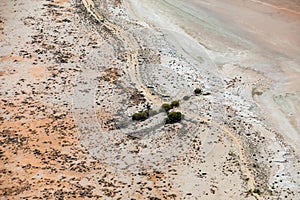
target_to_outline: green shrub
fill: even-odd
[[[257,88],[252,88],[252,97],[255,95],[261,96],[263,93],[262,91],[258,91]]]
[[[173,108],[170,104],[164,103],[166,104],[164,104],[161,106],[163,110],[167,112]]]
[[[261,194],[261,193],[260,189],[256,188],[253,190],[253,193],[255,193],[259,195]]]
[[[174,108],[175,107],[179,107],[180,104],[178,100],[174,101],[171,102],[171,107]]]
[[[195,94],[201,94],[202,92],[203,91],[199,88],[196,88],[194,91]]]
[[[149,118],[149,111],[139,111],[139,112],[132,115],[132,120],[139,121],[143,121]]]
[[[171,124],[176,123],[181,121],[182,117],[182,116],[181,112],[172,112],[168,113],[166,121],[167,124]]]

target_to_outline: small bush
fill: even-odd
[[[143,121],[149,118],[149,111],[141,111],[137,113],[136,113],[132,116],[132,120],[139,121]]]
[[[181,112],[172,112],[168,113],[166,121],[167,124],[171,124],[176,123],[181,121],[182,117],[182,116]]]
[[[164,103],[166,104],[164,104],[161,106],[163,110],[167,112],[173,108],[170,104]]]
[[[195,94],[201,94],[202,92],[203,91],[199,88],[196,88],[194,91]]]
[[[186,101],[190,99],[190,97],[188,96],[184,96],[183,99],[184,100]]]
[[[253,190],[253,193],[255,193],[259,195],[261,194],[261,193],[260,189],[256,188]]]
[[[262,91],[258,91],[257,88],[252,88],[252,97],[256,95],[260,96],[264,93]]]
[[[175,107],[179,107],[180,104],[178,100],[174,101],[171,102],[171,107],[174,108]]]

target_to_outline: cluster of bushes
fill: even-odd
[[[171,124],[176,123],[181,121],[182,117],[182,113],[180,112],[171,112],[167,113],[166,125],[167,124]]]
[[[171,124],[176,123],[181,121],[182,117],[182,116],[181,112],[168,112],[172,109],[176,107],[179,107],[180,104],[178,100],[174,101],[173,100],[170,104],[166,103],[161,106],[162,110],[166,112],[167,113],[166,124]],[[148,110],[142,111],[140,111],[132,115],[132,120],[137,121],[144,121],[149,118],[151,109],[150,111],[148,108]],[[152,113],[151,115],[153,115],[153,110]]]
[[[132,119],[132,120],[139,121],[143,121],[149,118],[149,111],[147,110],[145,111],[140,111],[137,113],[133,114]]]
[[[172,101],[171,104],[166,103],[161,106],[164,111],[167,112],[168,112],[175,107],[179,107],[180,104],[178,100],[174,101]]]
[[[180,122],[182,118],[182,116],[181,112],[168,112],[172,109],[176,107],[179,107],[180,104],[178,100],[174,101],[172,101],[171,104],[166,103],[162,105],[162,109],[167,113],[166,124],[170,124]]]

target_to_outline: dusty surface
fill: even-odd
[[[300,31],[300,9],[298,1],[258,1],[254,0],[196,1],[159,0],[71,1],[66,0],[20,1],[0,1],[0,85],[1,98],[0,107],[0,159],[0,199],[210,199],[300,199],[300,145],[300,81],[299,39]],[[180,107],[173,110],[183,112],[184,118],[180,123],[165,125],[166,114],[160,110],[161,104],[179,99]],[[151,108],[150,118],[142,122],[132,122],[131,117],[134,112]],[[193,94],[194,88],[202,88],[204,96]]]

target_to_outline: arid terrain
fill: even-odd
[[[184,0],[32,0],[0,1],[0,199],[147,199],[151,200],[178,199],[237,199],[292,199],[300,199],[300,2],[291,0],[276,1],[272,0]],[[167,113],[162,110],[162,104],[178,100],[180,105],[169,110],[182,113],[181,122],[166,124]],[[149,117],[143,121],[134,121],[131,116],[140,111],[147,111]]]

